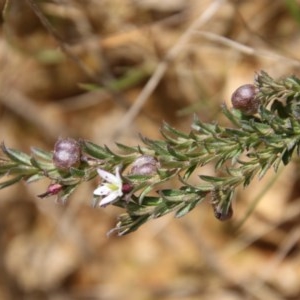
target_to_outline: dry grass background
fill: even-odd
[[[223,120],[220,114],[220,104],[229,100],[231,94],[239,85],[252,82],[255,72],[264,69],[274,78],[299,72],[300,23],[287,9],[286,1],[276,0],[249,1],[177,0],[25,0],[1,0],[0,4],[3,11],[0,42],[0,138],[9,146],[28,151],[32,145],[51,150],[58,136],[82,137],[114,148],[115,141],[133,145],[139,144],[138,133],[153,138],[160,138],[159,129],[163,120],[188,132],[193,113],[197,113],[204,121]],[[299,170],[297,163],[293,163],[282,171],[275,181],[273,171],[260,182],[254,182],[248,189],[239,191],[234,205],[235,215],[233,221],[221,223],[214,219],[210,206],[202,204],[181,220],[168,216],[151,222],[128,236],[107,238],[106,233],[115,223],[119,209],[112,207],[93,209],[89,206],[95,182],[82,186],[65,207],[48,200],[40,200],[35,197],[46,189],[47,181],[29,186],[19,185],[0,191],[0,299],[40,299],[151,300],[195,299],[222,300],[257,299],[261,300],[300,299],[299,217],[300,213]],[[36,2],[61,39],[57,40],[38,19],[29,4]],[[247,222],[238,231],[233,230],[256,199],[260,200]],[[82,90],[82,84],[101,84],[101,89]],[[118,88],[113,93],[111,86]]]

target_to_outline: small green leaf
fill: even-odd
[[[40,159],[47,161],[52,162],[53,154],[52,152],[46,151],[35,147],[31,147],[31,151],[34,156]]]
[[[31,160],[31,165],[40,170],[50,171],[51,170],[55,169],[55,167],[53,163],[51,162],[49,162],[38,160],[34,157],[32,157]]]
[[[207,182],[214,183],[212,184],[219,183],[217,184],[222,183],[227,179],[223,177],[217,177],[205,175],[200,175],[199,177],[203,180]]]
[[[45,175],[42,173],[36,173],[38,174],[34,174],[26,179],[26,182],[27,184],[38,181],[45,178]]]
[[[128,214],[124,214],[120,216],[120,220],[116,227],[112,230],[118,232],[118,236],[122,236],[126,234],[130,233],[136,230],[142,225],[148,221],[151,217],[150,215],[134,216],[132,216]]]
[[[261,161],[261,169],[258,174],[258,178],[261,179],[266,173],[270,168],[276,160],[278,156],[274,155],[270,157],[265,161]]]
[[[165,178],[165,176],[169,177],[170,171],[172,169],[178,169],[182,167],[183,165],[184,164],[180,161],[173,159],[175,158],[169,155],[164,155],[159,157],[159,160],[163,168],[167,169],[166,170],[162,169],[163,170],[158,170],[158,174],[159,173],[161,178]]]
[[[191,164],[190,166],[185,172],[183,176],[183,179],[186,180],[190,177],[197,167],[197,164]]]
[[[2,182],[0,182],[0,189],[2,189],[6,187],[10,186],[20,181],[23,177],[22,174],[21,176],[17,176],[9,180]]]
[[[175,210],[180,208],[183,204],[183,202],[168,202],[170,203],[163,202],[155,207],[153,213],[150,215],[154,218],[157,218],[172,212]]]
[[[133,174],[129,174],[131,175],[127,175],[126,177],[129,181],[135,185],[138,184],[147,182],[153,177],[150,175],[145,175]]]
[[[0,167],[0,176],[6,175],[10,170],[18,165],[17,163],[13,163],[9,161],[2,164],[1,162]]]
[[[83,141],[81,142],[83,149],[83,151],[90,155],[90,156],[100,160],[108,158],[112,156],[108,153],[107,153],[106,149],[98,145],[88,141]]]
[[[168,146],[167,148],[169,152],[169,154],[176,158],[177,160],[182,161],[186,161],[187,159],[186,155],[181,154],[181,152],[180,151],[176,151],[176,149],[171,146]]]
[[[63,190],[62,191],[59,195],[57,201],[58,202],[64,204],[66,203],[68,199],[74,191],[76,189],[77,185],[70,185],[68,186],[64,186]]]
[[[226,134],[229,136],[238,138],[237,139],[237,140],[246,136],[246,133],[243,131],[239,129],[233,128],[226,128]]]
[[[168,124],[165,122],[163,123],[162,132],[166,132],[165,131],[172,134],[176,137],[180,137],[184,139],[189,139],[189,135],[178,130],[172,127]]]
[[[284,151],[283,152],[281,155],[283,164],[286,165],[291,161],[293,152],[294,151],[294,147],[296,146],[295,144],[293,148],[288,149],[288,148]]]
[[[182,202],[187,193],[183,190],[179,190],[168,189],[164,190],[159,191],[160,196],[167,201],[174,202]]]
[[[199,193],[204,193],[206,194],[210,192],[211,192],[214,187],[213,185],[206,184],[202,184],[198,186],[197,187],[197,191],[201,192]]]
[[[154,186],[155,186],[156,183],[152,183],[152,184],[146,186],[142,192],[139,196],[139,204],[144,204],[144,202],[143,201],[145,196],[152,191]]]
[[[61,184],[65,186],[75,186],[81,182],[80,178],[76,177],[68,177],[64,178],[60,178],[56,180]]]
[[[137,154],[139,153],[139,149],[136,147],[131,147],[120,143],[116,143],[116,144],[119,149],[127,154]]]
[[[203,199],[199,198],[199,200],[191,202],[186,205],[178,210],[175,215],[176,218],[180,218],[184,216],[192,210],[193,210],[198,203],[204,199],[203,197]]]
[[[6,154],[12,161],[23,164],[31,166],[29,165],[31,165],[31,160],[30,162],[31,157],[24,153],[18,150],[13,149],[11,148],[7,148],[2,142],[1,148],[4,154]]]
[[[86,174],[85,170],[83,170],[75,168],[73,168],[73,167],[69,169],[69,171],[72,176],[81,178],[86,176]]]
[[[241,127],[241,125],[240,120],[241,122],[242,115],[241,111],[235,109],[229,110],[225,103],[224,105],[223,103],[222,107],[222,111],[223,113],[235,126],[240,127]]]
[[[156,206],[163,202],[162,198],[160,197],[149,196],[145,196],[143,201],[143,205],[142,206]],[[140,206],[142,205],[138,204]]]
[[[10,175],[14,174],[19,175],[24,175],[24,176],[36,174],[39,170],[34,167],[25,165],[19,165],[11,168],[10,169],[7,174]]]
[[[163,141],[158,141],[153,140],[143,137],[142,139],[144,143],[150,147],[158,155],[165,156],[169,156],[169,151],[167,149],[167,143]]]
[[[170,169],[158,169],[157,172],[162,183],[162,181],[164,181],[168,180],[174,176],[178,173],[178,170],[175,168],[179,167],[178,164],[172,165],[174,164],[170,163]],[[165,164],[168,165],[168,163]]]
[[[221,132],[221,128],[217,125],[219,124],[211,124],[202,122],[198,119],[194,119],[192,126],[193,129],[200,133],[209,134],[213,136]]]
[[[220,160],[219,158],[215,165],[215,169],[217,170],[221,168],[227,160],[227,159],[226,157],[222,157],[221,155]]]

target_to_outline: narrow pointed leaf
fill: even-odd
[[[134,154],[139,152],[137,148],[135,147],[131,147],[120,143],[116,143],[116,144],[119,149],[127,154]]]
[[[186,205],[178,210],[175,215],[176,218],[180,218],[184,216],[192,210],[194,209],[197,204],[200,204],[198,203],[204,199],[199,199],[199,200],[191,202]]]
[[[52,162],[53,154],[52,152],[46,151],[35,147],[31,147],[31,151],[33,155],[37,158],[47,161]]]
[[[13,178],[3,182],[0,182],[0,189],[2,189],[6,187],[10,186],[20,181],[23,177],[24,176],[17,176]]]
[[[111,155],[107,153],[106,149],[98,145],[88,141],[83,141],[82,144],[84,152],[85,152],[91,156],[91,157],[99,159],[105,159],[110,157]]]
[[[28,165],[30,166],[31,164],[30,160],[31,158],[30,156],[18,150],[12,149],[13,148],[8,148],[2,143],[1,147],[4,154],[6,154],[12,161],[23,164]]]
[[[38,181],[45,178],[45,175],[42,173],[38,173],[36,174],[35,174],[27,178],[26,181],[27,184]]]

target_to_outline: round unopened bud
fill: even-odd
[[[153,157],[149,155],[143,155],[136,159],[132,165],[131,174],[138,175],[152,175],[156,173],[158,168],[159,168],[159,162]]]
[[[40,198],[45,198],[51,196],[56,195],[62,190],[63,186],[61,184],[57,183],[53,183],[49,185],[46,191],[46,192],[43,193],[37,196]]]
[[[241,86],[232,94],[231,101],[234,108],[239,110],[245,114],[250,115],[257,113],[259,105],[259,101],[256,97],[256,95],[258,91],[256,87],[252,84],[246,84]]]
[[[122,188],[122,190],[123,194],[127,194],[131,192],[133,189],[133,185],[129,183],[123,183]]]
[[[222,208],[217,206],[213,207],[215,217],[219,220],[221,221],[225,221],[231,219],[233,215],[233,210],[231,204],[227,208],[227,209]]]
[[[66,170],[70,169],[72,167],[78,167],[80,163],[80,160],[81,152],[79,144],[76,140],[70,138],[66,138],[64,139],[60,139],[56,142],[54,147],[53,162],[55,166],[59,169]]]

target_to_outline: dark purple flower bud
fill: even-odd
[[[145,155],[138,157],[134,162],[132,166],[131,173],[131,174],[138,175],[154,175],[159,167],[159,162],[153,157],[149,155]]]
[[[51,196],[56,195],[62,190],[63,186],[61,184],[57,183],[54,183],[49,185],[46,192],[37,196],[40,198],[43,198]]]
[[[78,167],[80,163],[81,152],[79,143],[75,140],[70,138],[66,138],[64,139],[62,138],[57,141],[54,147],[53,162],[55,166],[59,169],[63,170],[67,170],[71,168],[72,167]]]
[[[123,194],[127,194],[131,192],[133,189],[133,185],[129,183],[124,183],[122,186],[122,192]]]
[[[259,101],[256,97],[258,90],[253,84],[246,84],[241,86],[232,94],[231,101],[234,108],[239,110],[245,114],[250,115],[257,113],[259,105]]]
[[[225,221],[231,219],[233,215],[233,210],[231,204],[227,207],[215,206],[213,208],[215,217],[219,220],[221,221]]]

